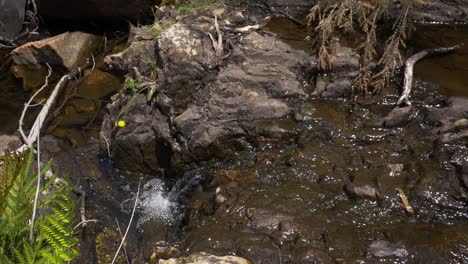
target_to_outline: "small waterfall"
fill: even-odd
[[[199,187],[202,176],[197,172],[191,171],[184,174],[173,186],[170,191],[168,189],[163,181],[159,179],[153,179],[146,183],[140,196],[140,209],[141,215],[137,226],[143,226],[141,225],[148,221],[161,221],[165,224],[175,229],[182,227],[183,221],[185,216],[186,206],[190,200],[194,191]]]
[[[140,196],[140,200],[139,207],[141,211],[141,216],[138,223],[139,227],[143,223],[147,221],[155,218],[167,224],[170,224],[173,217],[172,208],[176,206],[169,198],[167,192],[164,182],[157,178],[149,181],[143,186],[143,190]]]

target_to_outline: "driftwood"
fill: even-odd
[[[405,73],[404,78],[403,91],[401,96],[397,102],[397,106],[408,106],[412,104],[409,99],[413,82],[413,78],[414,66],[418,61],[429,55],[434,55],[447,53],[459,49],[463,45],[454,45],[456,46],[428,49],[426,49],[415,54],[409,58],[405,63]]]
[[[258,24],[241,27],[234,29],[234,32],[239,33],[244,33],[248,32],[252,30],[257,30],[266,27],[271,20],[271,16],[267,16]]]

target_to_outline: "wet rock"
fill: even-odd
[[[67,70],[71,70],[81,66],[98,47],[102,37],[82,32],[68,32],[49,38],[27,43],[13,50],[11,54],[11,58],[16,65],[31,65],[38,66],[47,63],[51,65],[56,65],[65,67]]]
[[[8,0],[0,2],[0,6],[1,13],[0,22],[1,26],[0,27],[0,39],[12,39],[20,32],[23,27],[25,12],[26,0]]]
[[[396,244],[390,242],[385,240],[378,240],[373,242],[369,245],[368,254],[378,258],[392,258],[390,257],[404,258],[408,256],[408,252],[403,246]]]
[[[446,106],[438,108],[434,107],[427,108],[425,114],[425,121],[429,124],[437,126],[442,126],[446,124],[463,118],[467,118],[468,112],[468,98],[458,97],[451,97],[446,101]]]
[[[269,233],[280,230],[282,222],[291,220],[289,216],[277,215],[273,212],[264,210],[253,209],[249,209],[251,210],[247,210],[247,217],[249,218],[250,222],[249,226],[253,229],[259,231]]]
[[[468,138],[468,98],[454,97],[448,99],[446,107],[436,108],[434,107],[425,109],[425,123],[435,126],[434,133],[439,135],[442,142],[446,143],[466,139]]]
[[[156,0],[86,0],[67,2],[56,0],[39,0],[38,2],[39,12],[41,16],[71,20],[87,20],[91,19],[108,20],[136,21],[149,14],[155,6],[162,1]]]
[[[380,199],[381,195],[377,189],[371,186],[367,185],[358,186],[348,182],[349,183],[345,184],[344,189],[347,195],[351,198],[362,198],[369,199],[373,200]]]
[[[197,254],[193,254],[187,257],[183,258],[164,260],[160,260],[158,264],[251,264],[251,262],[246,259],[240,257],[234,256],[217,256],[211,255],[204,253],[199,253]]]
[[[417,114],[417,110],[413,107],[411,106],[408,106],[404,107],[395,107],[381,122],[382,126],[390,128],[404,126],[410,122],[415,116]]]
[[[345,47],[340,44],[338,40],[335,39],[332,46],[331,57],[331,70],[324,75],[318,76],[315,86],[316,86],[315,90],[312,95],[323,97],[344,97],[350,95],[352,91],[352,82],[354,77],[358,74],[359,66],[359,55],[349,47]]]

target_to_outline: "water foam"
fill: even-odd
[[[144,185],[143,190],[140,196],[140,202],[139,207],[141,211],[141,216],[138,223],[139,225],[149,220],[156,219],[160,220],[166,223],[170,223],[173,218],[172,210],[175,206],[174,202],[171,201],[167,193],[166,187],[163,182],[159,179],[152,179]]]

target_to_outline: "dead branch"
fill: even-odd
[[[262,28],[268,25],[268,24],[271,20],[271,16],[267,16],[258,24],[241,27],[234,29],[234,32],[239,33],[244,33],[248,32],[252,30],[257,30]]]
[[[80,185],[78,189],[74,189],[74,191],[75,193],[80,195],[80,212],[81,222],[76,225],[73,229],[73,231],[77,229],[80,226],[82,226],[82,228],[85,228],[89,222],[99,222],[99,220],[95,219],[86,219],[86,209],[85,205],[86,199],[86,193],[81,185]]]
[[[211,33],[208,33],[210,38],[211,39],[213,48],[215,52],[216,65],[218,66],[221,64],[223,55],[223,49],[224,51],[223,44],[223,40],[222,33],[219,27],[218,19],[218,15],[215,15],[214,23],[216,31],[218,35],[218,37],[217,41],[216,41]]]
[[[49,79],[52,73],[52,69],[49,64],[46,64],[48,68],[48,73],[45,79],[45,81],[41,88],[36,91],[31,97],[27,103],[26,103],[21,115],[19,122],[19,127],[18,131],[19,131],[25,143],[29,140],[28,139],[26,136],[22,127],[23,125],[23,123],[26,113],[30,107],[32,107],[31,103],[32,103],[36,96],[41,92],[47,87],[49,83]]]
[[[85,217],[86,209],[85,205],[86,199],[86,192],[84,191],[82,186],[80,185],[79,189],[81,193],[80,206],[80,210],[81,222],[83,222],[82,227],[86,227],[86,215]]]
[[[410,95],[413,82],[413,77],[414,67],[416,63],[425,57],[429,55],[435,55],[448,53],[458,49],[462,47],[462,44],[461,44],[450,47],[444,47],[440,48],[426,49],[415,54],[408,59],[405,63],[405,70],[403,90],[402,94],[397,103],[398,106],[403,106],[407,105],[408,106],[412,104],[409,100]]]
[[[38,133],[37,136],[37,174],[38,172],[36,187],[35,196],[33,204],[33,210],[32,215],[30,221],[30,230],[29,239],[32,244],[34,240],[34,227],[37,210],[37,204],[39,196],[40,191],[41,179],[41,172],[40,151],[40,143],[39,136],[40,138],[40,133]]]
[[[19,129],[24,141],[24,145],[16,150],[17,153],[21,153],[25,150],[31,148],[34,143],[35,143],[47,117],[49,112],[53,105],[61,90],[65,87],[69,80],[74,78],[81,73],[82,69],[88,68],[92,63],[88,60],[82,68],[78,68],[63,76],[56,85],[50,95],[37,117],[27,137],[22,128],[23,122],[24,117],[27,110],[31,105],[32,100],[36,97],[38,93],[48,85],[48,80],[52,71],[49,66],[49,73],[46,79],[45,83],[33,96],[28,102],[25,106],[20,121],[20,125]]]

